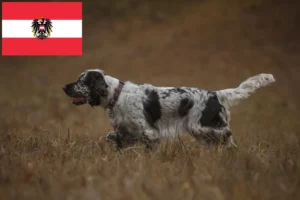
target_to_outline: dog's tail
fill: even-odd
[[[260,74],[249,78],[245,81],[240,84],[239,87],[235,88],[220,90],[216,92],[219,100],[221,104],[227,108],[229,108],[233,106],[233,105],[237,105],[241,99],[245,99],[247,98],[258,89],[262,87],[264,87],[274,82],[275,82],[275,80],[272,74]]]

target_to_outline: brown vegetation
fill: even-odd
[[[216,0],[206,1],[175,1],[171,3],[148,3],[153,1],[112,1],[110,5],[87,0],[84,4],[84,55],[80,57],[1,57],[0,76],[0,109],[0,199],[140,199],[211,199],[215,200],[230,199],[300,199],[300,177],[299,102],[300,98],[298,81],[300,76],[299,3],[295,1],[270,1],[266,0],[240,1],[235,0],[229,1]],[[62,86],[76,78],[79,73],[87,68],[102,68],[108,73],[123,80],[130,80],[137,83],[147,82],[156,85],[175,86],[179,85],[194,86],[213,90],[236,86],[247,77],[263,72],[273,73],[277,81],[273,86],[261,89],[249,99],[232,109],[232,130],[239,147],[237,151],[230,151],[219,148],[213,149],[205,149],[187,136],[171,141],[166,141],[155,151],[150,152],[139,146],[117,152],[103,140],[105,133],[111,130],[106,112],[99,108],[92,108],[87,105],[77,107],[71,104],[69,98],[62,92]],[[114,2],[124,2],[117,7]],[[107,7],[112,8],[108,13]]]

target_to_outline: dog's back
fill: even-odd
[[[142,101],[145,114],[145,117],[150,125],[162,136],[167,136],[181,134],[185,132],[189,132],[193,136],[198,139],[216,142],[232,140],[229,126],[230,116],[229,108],[234,105],[235,105],[242,99],[249,97],[251,93],[254,93],[256,89],[266,86],[275,81],[274,77],[270,74],[259,74],[259,75],[252,77],[241,83],[239,87],[232,89],[228,89],[216,91],[209,91],[196,88],[182,87],[156,87],[149,85],[142,86],[145,95]]]

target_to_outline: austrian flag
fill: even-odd
[[[82,56],[82,2],[2,2],[2,55],[7,56]]]

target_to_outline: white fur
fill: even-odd
[[[233,105],[237,105],[240,101],[240,100],[248,98],[248,97],[258,89],[262,87],[264,87],[274,82],[275,82],[275,80],[272,74],[260,74],[249,78],[245,81],[240,84],[239,87],[232,89],[228,89],[217,91],[217,94],[219,99],[222,104],[228,108],[232,107]]]
[[[213,133],[216,136],[223,136],[231,132],[229,127],[230,115],[229,108],[234,105],[235,105],[242,99],[248,98],[250,94],[254,92],[257,88],[263,87],[275,81],[274,77],[270,74],[259,74],[259,75],[252,77],[241,83],[239,87],[232,89],[228,89],[216,91],[217,96],[220,102],[224,107],[219,115],[226,124],[226,126],[219,128],[202,126],[199,122],[202,116],[202,112],[206,107],[206,102],[212,97],[212,93],[208,91],[196,88],[180,87],[187,92],[182,93],[178,92],[169,93],[168,98],[164,98],[164,93],[177,88],[167,87],[156,87],[150,84],[138,85],[130,82],[126,82],[116,104],[112,110],[110,110],[110,121],[116,132],[120,132],[120,134],[126,134],[130,133],[131,137],[140,138],[144,136],[151,140],[158,139],[164,137],[174,136],[187,132],[200,141],[208,135]],[[157,92],[159,97],[159,102],[161,106],[161,116],[155,123],[155,127],[151,126],[145,117],[145,112],[143,104],[147,99],[146,90],[152,91],[153,90]],[[119,80],[110,76],[105,75],[105,81],[108,86],[108,97],[104,99],[101,99],[101,106],[107,109],[107,106],[113,96],[115,88],[118,87]],[[183,98],[187,98],[193,101],[194,105],[185,116],[179,116],[178,109]],[[232,136],[228,139],[232,142]],[[126,131],[122,132],[125,126]]]

